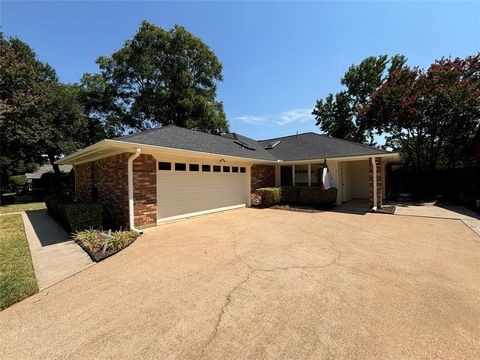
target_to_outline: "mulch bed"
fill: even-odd
[[[76,242],[90,257],[93,261],[98,262],[99,262],[117,253],[131,245],[138,237],[137,235],[137,237],[130,239],[127,244],[123,247],[112,250],[108,250],[104,253],[103,254],[101,250],[97,251],[92,251],[81,243],[77,241]]]
[[[316,213],[326,211],[324,210],[312,207],[299,205],[275,205],[269,208],[273,209],[286,210],[293,211],[311,213]]]
[[[393,205],[389,206],[385,206],[381,208],[378,208],[375,212],[375,213],[386,214],[391,214],[393,215],[395,213],[396,207]]]

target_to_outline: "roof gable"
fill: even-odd
[[[342,157],[371,155],[388,154],[389,152],[370,146],[332,137],[326,135],[310,132],[301,134],[263,140],[257,141],[265,147],[269,144],[277,144],[267,151],[272,154],[277,158],[285,161],[302,160]]]
[[[172,125],[149,130],[121,137],[114,140],[140,144],[157,146],[215,154],[262,160],[276,161],[274,155],[266,151],[261,144],[254,140],[240,135],[234,134],[216,135],[179,127]]]

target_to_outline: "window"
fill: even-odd
[[[186,171],[186,164],[184,163],[175,163],[175,170],[178,171]]]
[[[169,162],[159,162],[158,165],[158,170],[171,170],[171,163]]]
[[[230,172],[230,166],[223,166],[223,172]]]
[[[189,170],[191,171],[198,172],[199,170],[199,165],[197,164],[189,164]]]
[[[211,169],[210,165],[202,165],[202,172],[210,172],[211,170]]]
[[[239,168],[234,166],[233,168],[232,166],[232,172],[234,173],[238,173],[239,169]]]
[[[245,173],[246,172],[246,168],[244,167],[240,167],[240,171],[241,173]]]
[[[221,172],[221,166],[215,165],[213,167],[213,172]]]

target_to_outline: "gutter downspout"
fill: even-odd
[[[371,158],[373,173],[373,206],[371,210],[374,212],[377,210],[377,205],[378,207],[377,200],[377,173],[375,157],[373,157]]]
[[[140,156],[141,152],[141,148],[137,148],[135,153],[131,155],[128,159],[127,165],[128,171],[128,187],[129,209],[129,225],[130,229],[137,232],[142,232],[134,227],[134,210],[133,187],[133,162],[136,158]]]

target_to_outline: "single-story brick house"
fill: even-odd
[[[59,160],[57,164],[72,164],[75,171],[75,198],[80,201],[90,201],[94,198],[105,205],[116,224],[138,229],[159,224],[166,221],[251,205],[251,193],[256,189],[262,187],[290,185],[318,186],[321,171],[325,158],[330,171],[331,184],[338,189],[337,204],[356,198],[369,199],[373,207],[380,207],[384,196],[385,166],[387,162],[398,160],[398,154],[352,142],[314,133],[308,133],[257,141],[234,133],[215,135],[173,126],[159,128],[117,138],[104,140]]]

